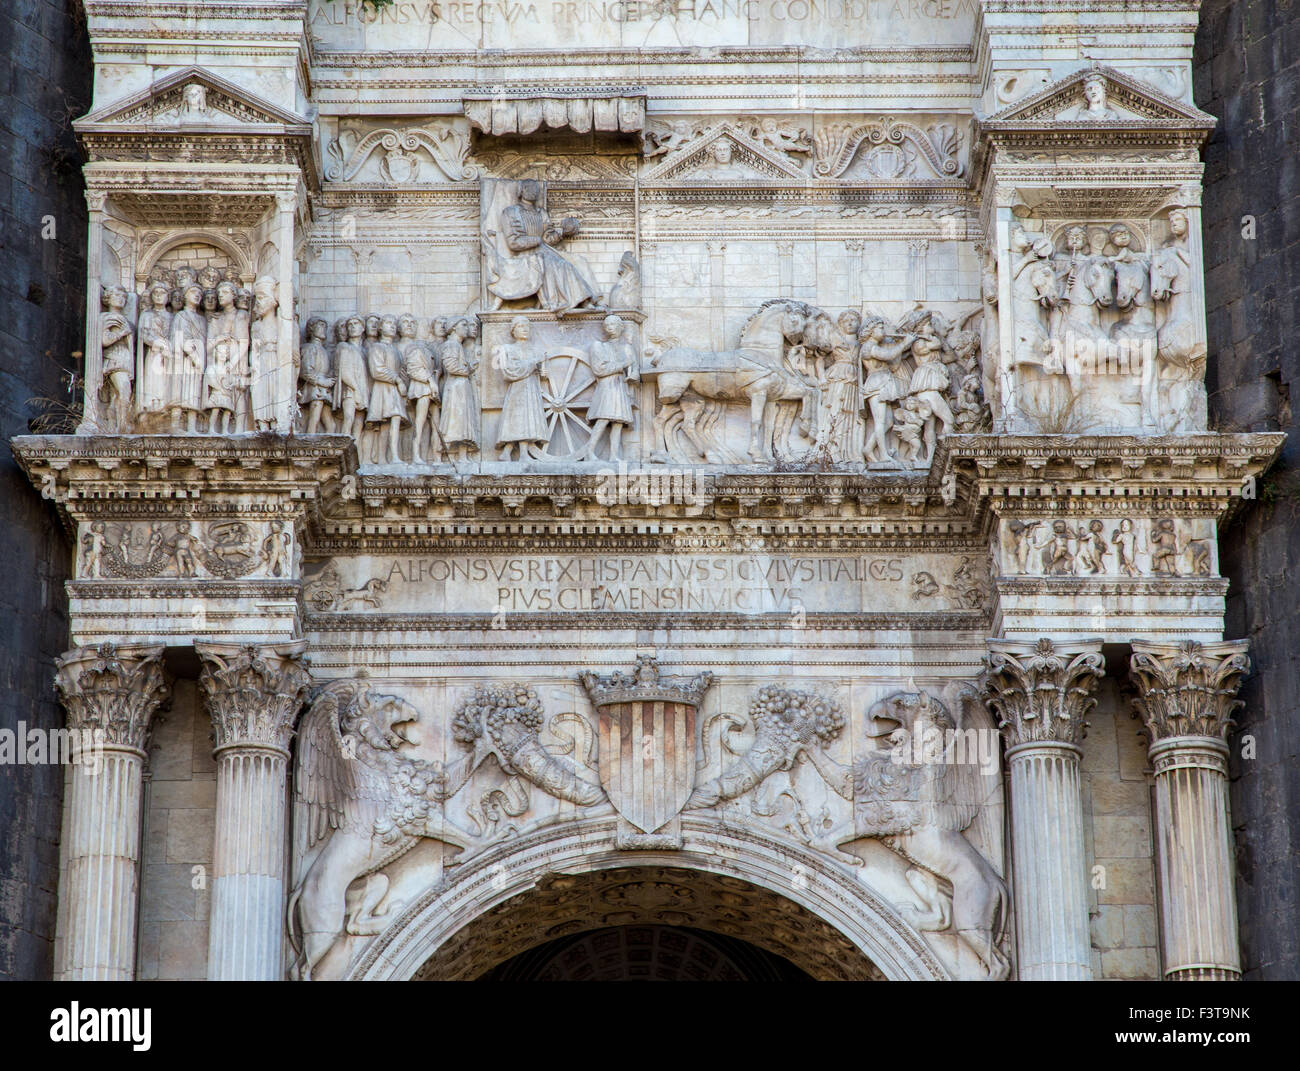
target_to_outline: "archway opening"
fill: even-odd
[[[585,964],[593,977],[602,972],[611,977],[645,977],[644,966],[681,979],[708,966],[751,980],[775,980],[779,977],[813,980],[884,980],[881,970],[835,927],[792,899],[735,877],[686,868],[652,865],[606,869],[577,874],[551,874],[526,890],[473,917],[446,939],[415,974],[417,980],[516,980],[570,977]]]
[[[658,925],[629,925],[604,928],[551,940],[495,966],[479,977],[479,981],[762,981],[813,981],[808,974],[786,959],[739,938],[686,927]]]

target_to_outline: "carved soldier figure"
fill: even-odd
[[[418,339],[418,324],[414,316],[408,314],[400,317],[398,346],[404,373],[408,382],[407,399],[415,404],[412,461],[422,464],[422,439],[431,404],[438,400],[438,391],[435,359],[430,347]],[[435,421],[431,444],[434,461],[440,458]]]
[[[861,395],[870,410],[871,426],[864,449],[864,457],[869,462],[887,462],[893,460],[889,450],[886,437],[891,428],[893,404],[906,395],[907,385],[898,370],[899,361],[915,339],[914,334],[904,334],[896,343],[886,344],[886,325],[884,320],[874,317],[864,324],[861,334],[860,358],[865,376]]]
[[[492,353],[493,364],[501,369],[507,388],[501,412],[496,445],[500,450],[500,460],[510,461],[512,453],[517,446],[519,461],[539,457],[549,440],[541,389],[540,367],[545,358],[545,352],[530,343],[531,323],[523,316],[512,319],[511,332],[514,342],[498,346]]]
[[[170,294],[166,283],[154,282],[148,292],[149,306],[140,313],[137,332],[136,389],[136,411],[141,414],[155,413],[163,408],[166,389],[166,377],[170,359],[170,334],[173,315],[167,306]]]
[[[236,308],[234,332],[236,345],[234,365],[238,379],[235,388],[235,416],[236,430],[241,432],[251,430],[250,395],[251,381],[250,364],[253,291],[247,288],[238,288],[235,301]]]
[[[324,319],[313,317],[307,323],[307,342],[302,346],[300,379],[302,384],[299,394],[299,405],[307,409],[308,414],[305,427],[305,434],[315,434],[322,425],[327,433],[334,433],[333,413],[330,407],[334,394],[335,378],[331,373],[331,359],[325,343],[329,326]]]
[[[111,286],[103,289],[102,300],[106,310],[100,320],[102,347],[102,382],[100,390],[101,400],[108,404],[114,429],[120,433],[128,430],[130,418],[135,359],[133,329],[125,314],[127,291],[119,286]]]
[[[576,235],[580,228],[579,220],[569,216],[555,223],[539,205],[544,190],[537,180],[525,180],[519,184],[517,203],[506,207],[501,214],[502,238],[511,256],[498,265],[497,278],[487,286],[499,309],[504,301],[536,297],[541,308],[561,315],[584,305],[596,304],[598,289],[582,269],[556,248],[563,241]]]
[[[909,383],[908,394],[924,402],[929,411],[925,427],[927,462],[933,455],[938,437],[950,431],[953,423],[953,415],[946,399],[951,380],[942,359],[942,343],[936,335],[931,320],[927,317],[918,327],[918,333],[912,345],[912,353],[916,366]]]
[[[603,324],[605,339],[597,342],[588,350],[592,374],[596,377],[596,388],[587,412],[587,418],[593,425],[590,439],[580,456],[586,458],[596,458],[599,441],[608,427],[611,460],[621,460],[621,437],[624,429],[632,424],[634,401],[631,384],[639,382],[636,348],[627,340],[627,323],[616,315],[608,315]]]
[[[389,425],[388,446],[389,463],[400,464],[399,441],[401,425],[406,419],[405,389],[400,370],[400,360],[395,343],[397,328],[396,318],[385,316],[380,320],[378,341],[368,342],[366,349],[366,363],[373,383],[366,418],[368,423]],[[375,443],[373,460],[378,464],[382,456],[382,428]]]
[[[1116,249],[1112,264],[1116,279],[1116,308],[1126,314],[1110,330],[1111,338],[1123,344],[1128,367],[1139,374],[1141,419],[1145,428],[1156,428],[1158,421],[1158,368],[1155,351],[1156,326],[1154,305],[1151,289],[1151,258],[1132,250],[1132,234],[1125,224],[1120,223],[1111,228],[1110,239]]]
[[[251,390],[252,413],[257,431],[271,431],[275,423],[275,372],[282,358],[278,351],[279,337],[277,283],[269,277],[261,277],[254,284],[253,318],[251,328],[250,369],[252,379]]]
[[[478,449],[481,440],[479,401],[473,378],[477,365],[476,345],[465,341],[472,327],[477,327],[474,321],[462,318],[452,325],[448,339],[442,348],[441,357],[443,365],[442,406],[440,432],[445,448],[449,451],[455,446],[458,461],[467,462],[470,449]]]
[[[171,418],[171,428],[174,433],[181,431],[181,414],[185,414],[186,430],[190,433],[196,433],[198,415],[201,409],[201,396],[206,360],[207,326],[200,309],[204,291],[195,284],[190,284],[183,291],[184,308],[174,316],[172,323],[171,350],[171,364],[166,399]]]
[[[362,343],[365,329],[363,320],[358,316],[351,316],[343,322],[343,334],[336,350],[336,378],[334,404],[341,414],[341,431],[352,436],[357,446],[359,457],[363,459],[363,428],[369,400],[369,385]]]

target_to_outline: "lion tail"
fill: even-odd
[[[288,900],[286,918],[286,928],[289,945],[294,954],[294,961],[291,968],[291,974],[299,976],[304,980],[309,980],[309,974],[303,973],[309,970],[304,951],[304,945],[298,924],[297,907],[301,894],[301,885],[293,890]]]

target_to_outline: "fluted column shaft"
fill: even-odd
[[[1080,742],[1097,679],[1105,673],[1099,641],[1060,647],[1045,639],[1032,643],[989,639],[981,685],[987,703],[997,717],[1008,746],[1014,896],[1017,924],[1017,970],[1021,980],[1089,980],[1092,974],[1080,775]]]
[[[1249,669],[1246,643],[1148,643],[1133,641],[1130,673],[1136,688],[1135,705],[1147,726],[1155,781],[1156,860],[1160,877],[1162,950],[1165,977],[1170,980],[1235,980],[1241,975],[1234,882],[1234,864],[1227,803],[1227,735],[1233,723],[1231,715],[1240,704],[1235,698],[1242,677]]]
[[[62,874],[57,923],[56,980],[130,980],[134,977],[145,748],[152,716],[168,696],[161,661],[163,646],[102,646],[73,649],[58,660],[56,686],[68,714],[68,727],[93,750],[67,769],[65,784],[66,834],[60,849]]]
[[[283,941],[285,910],[286,798],[288,746],[309,679],[301,660],[306,644],[301,642],[260,647],[196,644],[203,666],[200,682],[213,720],[217,766],[216,819],[209,932],[208,977],[213,980],[277,980],[283,977]]]

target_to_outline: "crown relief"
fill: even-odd
[[[698,707],[714,679],[713,673],[707,671],[691,676],[671,676],[662,674],[656,659],[648,655],[637,655],[637,667],[629,673],[617,672],[607,676],[601,676],[589,671],[580,672],[579,678],[592,702],[597,707],[619,703],[645,701],[683,703]]]

